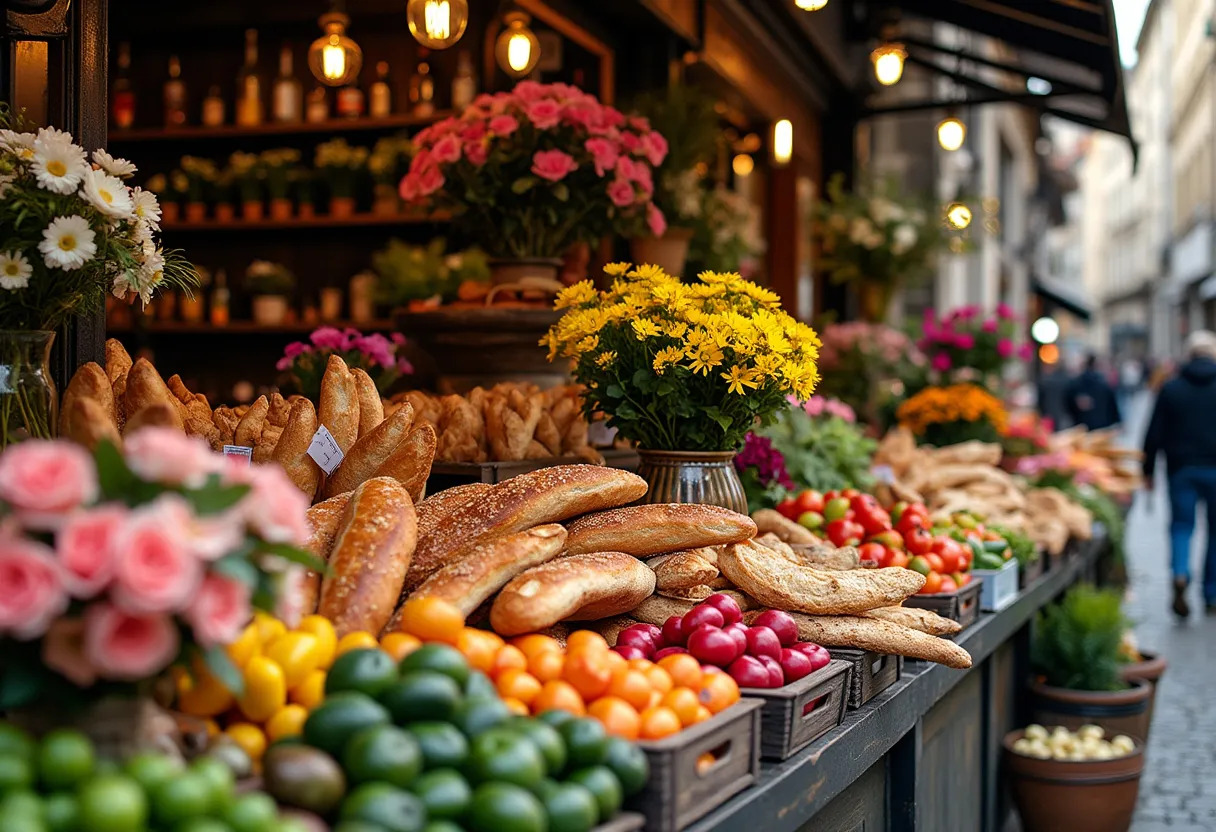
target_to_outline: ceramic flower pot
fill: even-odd
[[[1154,709],[1156,688],[1158,682],[1166,670],[1168,665],[1167,661],[1162,655],[1141,651],[1141,661],[1127,664],[1121,670],[1121,675],[1124,680],[1130,682],[1137,679],[1148,681],[1152,687],[1152,692],[1149,697],[1148,708],[1148,721],[1150,726]]]
[[[200,222],[206,220],[207,210],[207,205],[203,202],[188,202],[185,207],[185,219],[189,222]]]
[[[270,217],[275,220],[287,220],[292,218],[294,210],[294,204],[290,198],[271,198],[269,205]]]
[[[647,450],[639,449],[640,464],[637,472],[648,484],[648,490],[641,503],[696,503],[720,506],[747,515],[747,501],[743,486],[733,462],[736,452],[692,452]]]
[[[57,435],[59,397],[49,368],[49,355],[55,336],[55,332],[36,330],[0,330],[0,450],[14,443],[30,438],[49,439]]]
[[[225,202],[216,204],[215,211],[215,218],[217,222],[230,223],[234,221],[236,217],[236,213],[235,206],[230,203]]]
[[[1081,691],[1050,686],[1036,681],[1030,684],[1032,721],[1048,726],[1062,726],[1074,730],[1085,724],[1097,724],[1113,734],[1123,733],[1142,740],[1148,740],[1151,715],[1150,706],[1154,686],[1144,679],[1131,679],[1129,688],[1113,691]]]
[[[279,295],[259,295],[252,298],[252,310],[254,321],[260,325],[269,326],[282,325],[286,319],[288,308],[287,298]]]
[[[491,276],[491,282],[495,285],[514,284],[525,278],[540,278],[555,281],[564,262],[557,258],[492,258],[488,260]]]
[[[653,264],[659,266],[668,274],[677,277],[683,276],[693,232],[690,228],[669,227],[662,237],[645,236],[631,239],[630,243],[632,260],[637,265]]]
[[[377,184],[375,188],[375,193],[372,210],[376,215],[392,215],[399,212],[399,199],[395,189],[391,185]]]
[[[332,217],[339,218],[346,218],[351,216],[355,213],[356,203],[354,197],[334,197],[330,199],[329,212]]]
[[[299,205],[298,214],[301,219],[310,219],[316,217],[316,209],[313,203],[309,202],[304,202]]]
[[[264,204],[259,200],[247,200],[242,203],[242,218],[247,221],[259,221],[263,219],[264,215]]]

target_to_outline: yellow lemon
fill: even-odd
[[[296,630],[302,632],[310,633],[318,639],[320,652],[320,667],[327,670],[335,657],[338,640],[333,626],[330,620],[320,615],[304,616]]]

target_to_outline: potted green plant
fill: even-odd
[[[264,218],[264,193],[265,169],[259,157],[255,154],[236,150],[229,158],[229,166],[241,200],[243,220],[255,222]]]
[[[266,190],[269,196],[269,209],[271,218],[277,220],[286,220],[292,217],[294,205],[291,196],[291,175],[301,159],[300,151],[293,148],[280,148],[263,151],[259,159],[264,175]]]
[[[312,171],[306,168],[297,168],[292,178],[292,186],[298,210],[298,214],[301,219],[308,219],[316,216],[316,204],[318,200],[318,182],[317,175]]]
[[[188,185],[188,181],[184,173],[179,170],[174,170],[168,175],[161,173],[155,174],[148,178],[145,189],[157,197],[161,213],[161,220],[166,224],[172,224],[178,222],[181,217],[181,204]]]
[[[366,147],[353,147],[344,140],[339,138],[318,145],[315,154],[315,166],[329,188],[329,214],[340,219],[354,214],[359,183],[367,165],[369,153]]]
[[[372,178],[374,193],[372,211],[378,214],[396,214],[400,209],[400,201],[397,191],[397,185],[408,170],[410,143],[407,138],[390,136],[379,139],[373,147],[367,161],[368,170]]]
[[[213,185],[218,175],[216,164],[210,160],[192,156],[183,156],[180,161],[180,168],[187,180],[185,213],[186,220],[190,222],[199,222],[205,220],[207,212],[207,205]]]
[[[1031,682],[1032,715],[1036,722],[1073,728],[1086,724],[1098,724],[1109,731],[1125,733],[1142,740],[1148,739],[1152,685],[1141,679],[1125,680],[1121,674],[1121,641],[1129,623],[1121,610],[1121,598],[1117,592],[1080,585],[1070,590],[1059,603],[1045,608],[1036,623],[1032,652],[1032,662],[1036,678]]]
[[[437,238],[425,246],[407,244],[397,239],[390,240],[386,247],[372,254],[372,267],[377,276],[376,287],[376,301],[379,306],[391,309],[409,306],[412,302],[436,300],[442,302],[456,300],[458,289],[466,281],[488,282],[489,269],[484,253],[475,248],[459,252],[446,253],[446,239]]]
[[[237,191],[234,173],[230,167],[226,167],[218,173],[213,189],[215,202],[214,209],[214,219],[220,223],[233,223],[236,217],[236,206]]]
[[[296,282],[295,275],[282,264],[264,260],[253,260],[247,268],[245,275],[245,289],[252,297],[253,319],[259,324],[269,326],[281,325],[286,320],[288,308],[288,297],[294,293]]]

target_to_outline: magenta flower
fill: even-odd
[[[560,180],[577,169],[577,164],[571,155],[559,150],[550,150],[548,151],[538,151],[533,157],[532,173],[546,180],[555,182]]]
[[[342,349],[344,342],[343,333],[337,329],[332,327],[320,327],[310,335],[310,339],[317,348],[324,349]]]
[[[996,349],[998,355],[1002,358],[1008,358],[1012,356],[1014,352],[1014,346],[1012,341],[1006,338],[1003,338],[998,341]]]
[[[975,345],[975,340],[974,336],[968,333],[959,333],[954,336],[954,344],[959,348],[965,350],[971,350]]]
[[[1011,307],[1002,302],[997,305],[996,312],[997,317],[1003,320],[1012,320],[1015,316]]]
[[[981,326],[982,331],[989,334],[997,333],[998,327],[998,321],[995,319],[986,319]]]
[[[1021,360],[1026,361],[1030,360],[1034,353],[1032,345],[1028,342],[1021,345],[1018,349],[1018,355]]]
[[[950,370],[952,366],[952,361],[948,353],[944,352],[939,352],[934,355],[931,364],[932,368],[938,371],[943,372]]]
[[[504,114],[491,118],[487,126],[491,132],[501,137],[509,136],[515,132],[519,126],[518,120],[512,116]]]
[[[555,127],[560,123],[561,115],[561,106],[555,101],[543,99],[527,105],[525,111],[530,121],[539,129],[545,130]]]
[[[634,188],[629,182],[618,178],[611,183],[608,188],[608,195],[615,206],[624,207],[630,205],[634,199]]]
[[[646,219],[648,228],[653,236],[658,237],[662,237],[667,229],[667,222],[661,210],[652,203],[647,205],[647,214]]]

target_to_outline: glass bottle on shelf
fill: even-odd
[[[389,78],[389,64],[385,61],[379,61],[376,65],[377,78],[369,89],[369,115],[373,118],[383,118],[391,115],[393,107],[392,87]]]
[[[131,60],[130,45],[127,41],[119,44],[117,59],[117,69],[111,90],[111,120],[116,128],[125,130],[131,128],[134,121],[136,100],[130,79],[130,66]]]
[[[264,116],[264,106],[261,81],[257,71],[258,49],[257,40],[258,34],[256,29],[247,29],[245,35],[245,60],[237,78],[237,96],[235,108],[235,122],[241,126],[256,126],[262,123]]]
[[[202,124],[211,127],[222,126],[225,122],[225,105],[219,85],[214,84],[209,87],[208,92],[202,103]]]
[[[470,53],[466,50],[460,52],[458,57],[456,74],[452,81],[451,94],[453,110],[459,111],[471,104],[476,95],[477,87]]]
[[[185,82],[181,78],[181,66],[178,56],[173,55],[169,57],[168,69],[169,77],[163,86],[164,117],[165,127],[181,127],[187,124],[187,98]]]
[[[301,82],[293,75],[293,54],[290,44],[284,44],[280,50],[279,67],[279,74],[275,81],[273,91],[273,119],[278,122],[297,122],[301,120],[303,111],[303,95]]]
[[[316,123],[323,122],[329,119],[329,106],[326,88],[318,84],[307,96],[305,107],[305,120],[310,123]]]
[[[210,321],[213,326],[226,326],[229,322],[229,314],[230,292],[226,284],[226,271],[221,268],[216,273],[214,286],[211,294],[210,313]]]
[[[359,88],[357,78],[348,85],[339,88],[336,98],[336,115],[340,118],[355,119],[359,118],[364,114],[365,98],[363,91]]]
[[[409,80],[409,92],[410,110],[412,115],[423,118],[431,116],[434,112],[434,81],[427,58],[430,51],[421,47],[418,51],[419,61]]]

